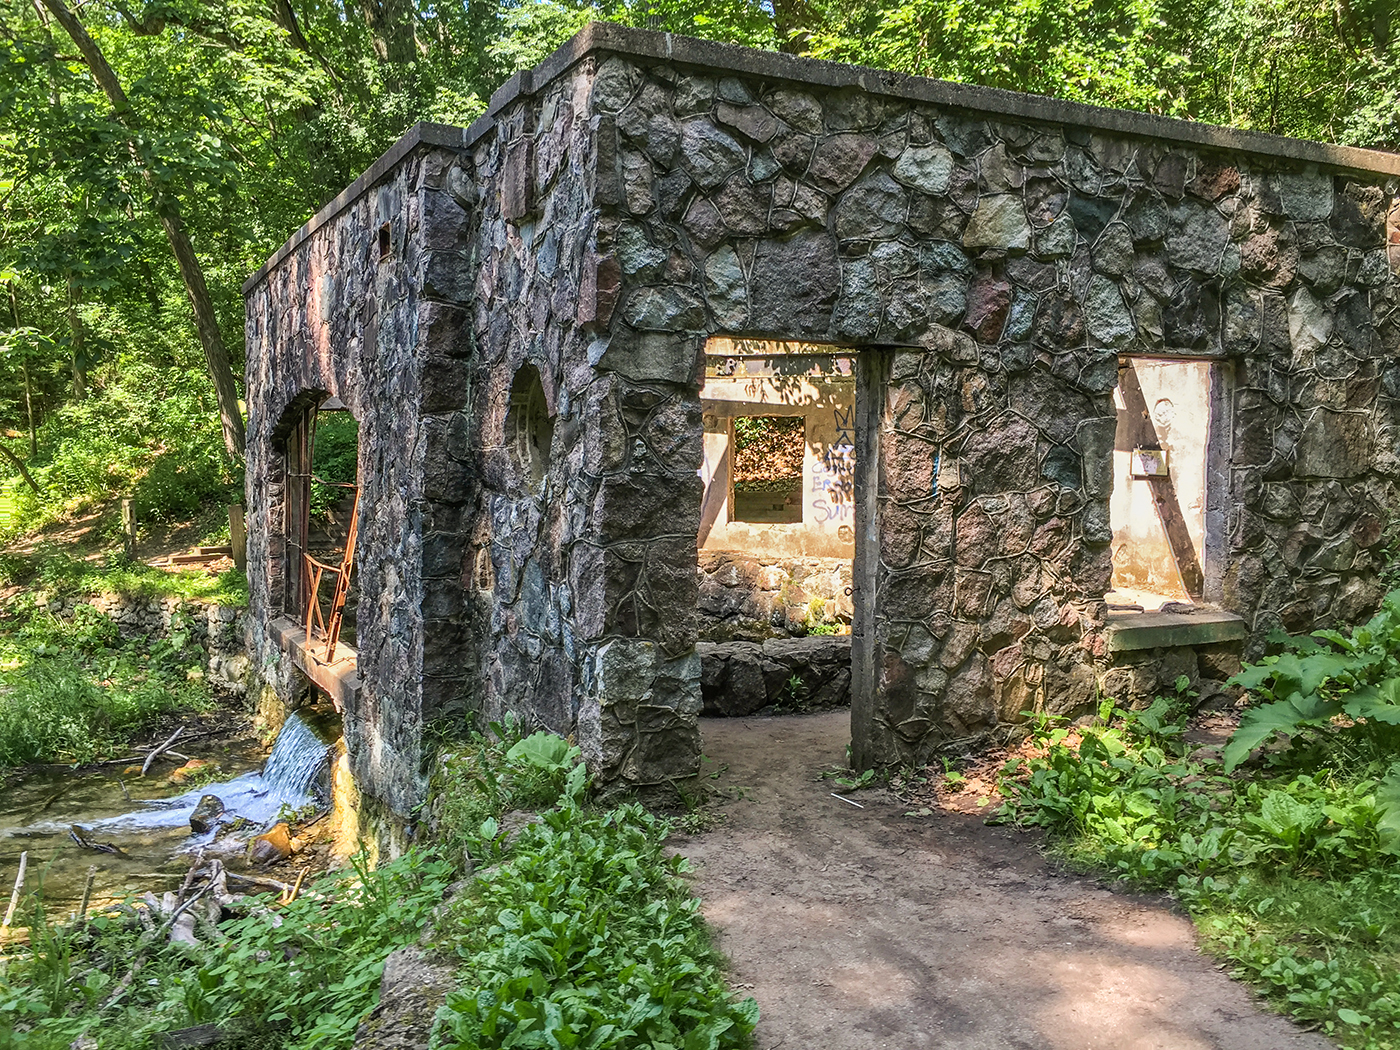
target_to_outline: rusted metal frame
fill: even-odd
[[[344,609],[348,596],[357,539],[359,498],[361,492],[357,484],[354,488],[354,497],[350,525],[345,549],[337,576],[336,585],[332,599],[330,621],[327,631],[327,660],[332,659],[343,624]]]
[[[319,561],[307,553],[303,553],[302,558],[303,569],[310,581],[309,595],[305,615],[305,631],[308,647],[313,637],[313,626],[325,631],[325,622],[320,612],[319,589],[325,571],[336,572],[335,568]]]
[[[325,661],[332,661],[343,624],[344,610],[348,597],[358,530],[359,485],[325,482],[313,476],[313,480],[335,487],[351,489],[354,495],[350,525],[345,549],[338,566],[323,562],[308,553],[303,553],[303,563],[312,582],[305,617],[305,631],[308,648],[315,637],[315,630],[319,630],[327,642]],[[319,594],[320,585],[327,575],[335,576],[336,582],[331,599],[328,620],[322,615]]]
[[[307,411],[287,438],[288,458],[285,536],[289,546],[297,548],[296,599],[300,611],[304,608],[304,628],[308,648],[318,630],[327,641],[325,660],[332,661],[343,624],[344,608],[348,598],[357,536],[360,487],[357,480],[355,484],[328,482],[316,477],[312,471],[315,433],[320,408],[312,408]],[[334,487],[349,489],[354,493],[351,520],[346,546],[338,566],[319,561],[308,551],[310,490],[313,480]],[[321,584],[327,574],[336,578],[327,620],[322,614],[319,593]]]
[[[1155,507],[1184,588],[1193,601],[1201,601],[1204,593],[1204,574],[1187,526],[1173,479],[1169,476],[1147,478],[1153,497]],[[1161,449],[1160,440],[1153,423],[1131,358],[1123,358],[1119,375],[1119,388],[1130,424],[1131,446]]]

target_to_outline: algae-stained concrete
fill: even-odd
[[[853,755],[859,765],[919,760],[947,741],[988,735],[1029,708],[1071,713],[1090,703],[1107,666],[1104,593],[1112,573],[1110,516],[1119,357],[1200,359],[1217,364],[1228,407],[1210,440],[1204,534],[1209,593],[1246,622],[1252,652],[1275,625],[1299,631],[1368,614],[1381,596],[1376,572],[1400,477],[1400,301],[1400,159],[594,24],[536,69],[515,75],[469,130],[421,125],[290,241],[248,284],[249,554],[258,667],[286,685],[286,661],[265,626],[287,609],[279,445],[289,410],[334,394],[360,419],[364,525],[359,562],[359,691],[346,705],[352,766],[367,792],[406,816],[421,796],[424,725],[514,710],[578,738],[599,777],[643,784],[694,773],[699,759],[696,547],[701,505],[703,346],[714,335],[838,345],[855,355]],[[544,417],[522,428],[518,406],[544,405]]]

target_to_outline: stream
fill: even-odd
[[[120,776],[114,767],[78,771],[50,765],[25,774],[0,796],[0,909],[7,903],[23,850],[29,853],[25,892],[40,892],[50,919],[64,919],[78,908],[89,865],[98,868],[91,901],[94,906],[150,890],[158,894],[175,887],[190,867],[191,854],[202,847],[236,870],[244,869],[243,855],[248,840],[275,822],[284,806],[296,811],[323,798],[330,745],[295,713],[284,724],[265,763],[255,739],[228,741],[215,756],[224,776],[222,780],[187,789],[158,777]],[[218,828],[198,835],[191,831],[190,818],[203,796],[213,794],[222,801],[227,817],[244,817],[242,829]],[[82,846],[72,834],[74,824],[89,842],[117,848],[112,853]]]

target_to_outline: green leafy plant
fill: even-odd
[[[1333,630],[1315,632],[1311,638],[1288,639],[1289,650],[1246,667],[1230,681],[1267,702],[1246,711],[1223,752],[1227,772],[1241,763],[1255,749],[1277,733],[1293,735],[1303,730],[1328,727],[1344,716],[1348,732],[1380,734],[1392,740],[1400,723],[1400,590],[1387,595],[1380,610],[1368,623],[1347,634]]]
[[[1348,1048],[1390,1050],[1400,1015],[1400,978],[1374,960],[1400,950],[1400,904],[1391,856],[1400,830],[1400,764],[1345,725],[1318,727],[1312,747],[1292,749],[1253,776],[1227,775],[1220,758],[1190,753],[1184,742],[1185,687],[1179,682],[1176,697],[1159,698],[1142,712],[1125,711],[1106,700],[1093,724],[1072,728],[1044,718],[1031,729],[1040,757],[1008,763],[1002,774],[1003,820],[1048,829],[1062,858],[1074,868],[1108,872],[1140,886],[1171,890],[1190,909],[1208,946],[1295,1017],[1313,1022]]]
[[[33,607],[32,600],[27,610],[0,624],[0,766],[40,761],[86,762],[111,757],[136,733],[152,725],[160,716],[179,711],[206,711],[214,702],[199,674],[204,654],[175,617],[172,638],[120,640],[114,620],[90,605],[79,603],[68,621]]]
[[[758,1014],[754,1000],[732,1001],[698,913],[698,904],[683,888],[684,859],[664,854],[665,826],[635,803],[593,816],[567,802],[521,833],[508,859],[484,872],[470,897],[452,911],[466,935],[458,949],[468,982],[448,999],[437,1038],[441,1047],[478,1049],[525,1046],[570,1046],[631,1050],[649,1047],[729,1049],[746,1046]]]

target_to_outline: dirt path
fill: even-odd
[[[952,813],[914,819],[881,791],[859,792],[860,811],[837,800],[817,774],[844,760],[850,714],[835,712],[816,716],[703,721],[705,753],[727,769],[714,783],[739,798],[724,806],[725,823],[681,844],[694,866],[704,909],[734,965],[734,980],[752,991],[762,1007],[756,1050],[909,1050],[926,1047],[990,1050],[1326,1050],[1334,1045],[1265,1010],[1195,949],[1191,924],[1157,900],[1112,894],[1091,881],[1053,873],[1036,853],[1033,838]]]

